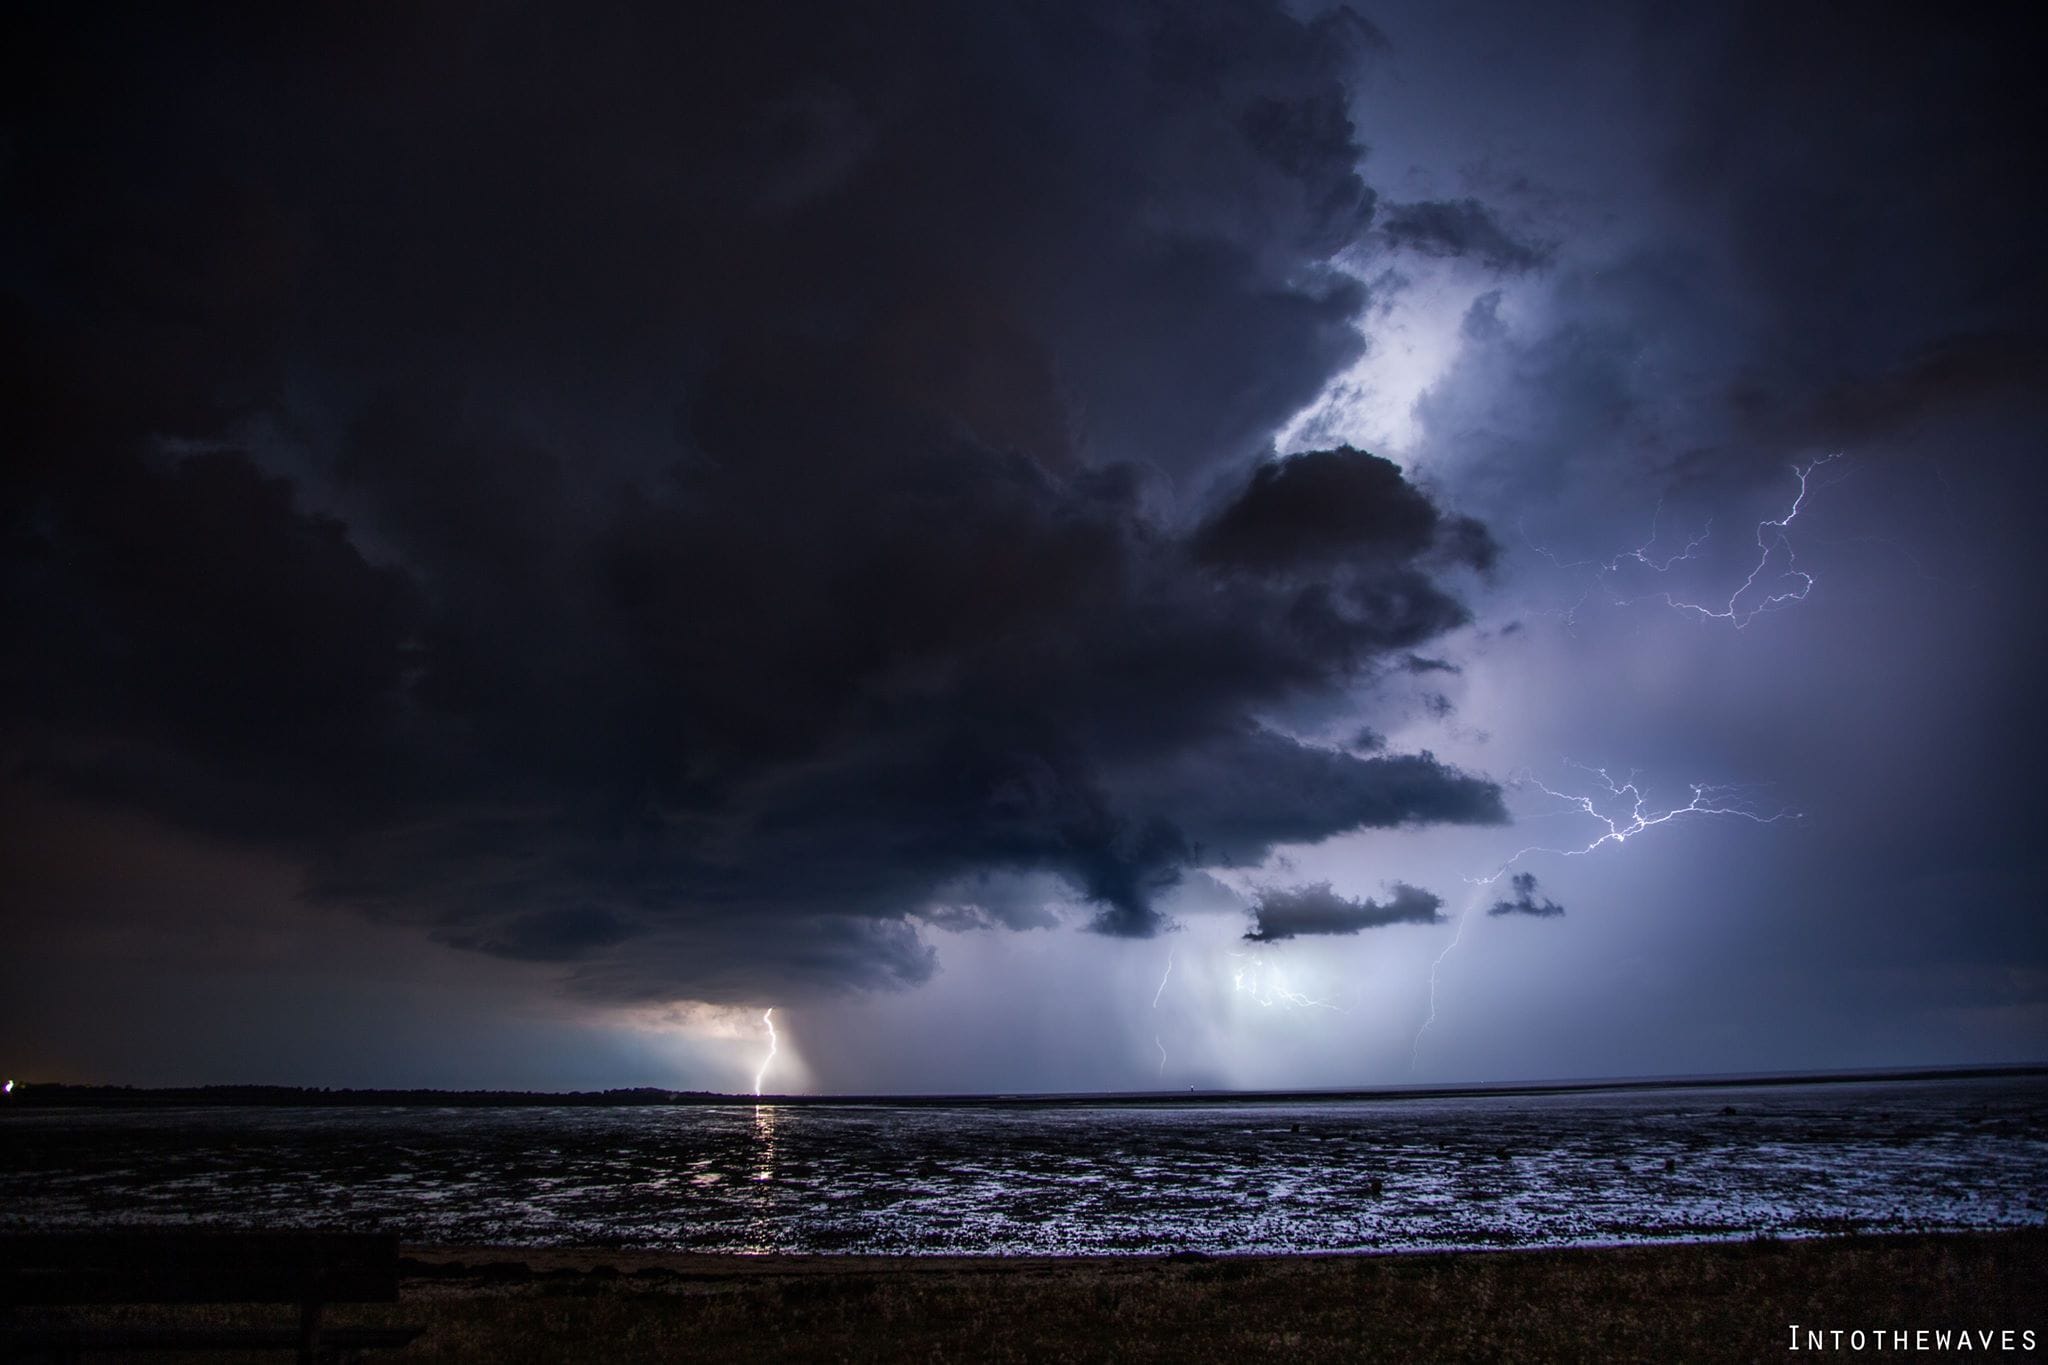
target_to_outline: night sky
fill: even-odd
[[[2017,1061],[2048,1058],[2042,517],[2048,369],[2039,155],[2043,86],[2020,6],[1941,14],[1868,5],[1634,6],[933,3],[865,6],[10,6],[0,62],[0,615],[0,1072],[43,1080],[748,1089],[777,1025],[768,1090],[949,1091],[1321,1086]]]

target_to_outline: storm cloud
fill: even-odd
[[[766,1006],[816,1089],[1118,1089],[2037,1061],[2048,1024],[2036,775],[2048,766],[2040,596],[2048,354],[2035,141],[2047,99],[2023,8],[1472,6],[1127,0],[837,6],[85,6],[21,0],[0,31],[0,1025],[10,1075],[209,1080],[730,1086],[751,1080]],[[1444,887],[1507,863],[1542,880],[1478,887],[1455,954],[1448,928],[1295,939],[1270,953],[1326,1011],[1271,1010],[1236,988],[1244,928],[1367,925],[1402,905],[1386,879]],[[1623,775],[1664,812],[1696,783],[1743,788],[1766,823],[1696,811],[1581,850],[1612,828],[1538,789],[1605,794],[1581,764]],[[1514,831],[1446,827],[1504,818],[1491,773],[1525,772]],[[1799,590],[1752,621],[1671,609]],[[1577,925],[1515,931],[1559,905]]]
[[[1538,900],[1536,896],[1537,879],[1534,873],[1520,872],[1512,875],[1509,880],[1514,896],[1496,901],[1487,910],[1489,916],[1523,915],[1541,918],[1560,917],[1566,912],[1562,906],[1547,898]]]
[[[1291,888],[1263,890],[1253,908],[1254,926],[1243,937],[1252,942],[1273,942],[1305,935],[1354,935],[1367,930],[1405,923],[1433,924],[1445,922],[1441,914],[1442,898],[1420,888],[1397,882],[1392,885],[1386,902],[1347,899],[1334,891],[1328,882],[1319,882]]]
[[[1159,895],[1195,866],[1255,864],[1275,846],[1362,828],[1503,819],[1497,788],[1425,754],[1345,753],[1288,733],[1273,717],[1306,700],[1327,704],[1468,619],[1458,585],[1493,566],[1493,540],[1372,454],[1346,447],[1270,460],[1269,434],[1358,353],[1363,287],[1330,263],[1373,222],[1345,82],[1374,32],[1342,11],[1305,24],[1262,5],[917,6],[872,12],[302,11],[253,23],[195,14],[35,14],[38,56],[8,111],[6,322],[5,628],[11,644],[0,700],[16,781],[295,858],[309,896],[501,958],[571,964],[572,987],[601,1000],[746,999],[772,987],[911,984],[934,970],[916,925],[1036,927],[1047,903],[949,895],[979,878],[1049,879],[1110,935],[1156,933]],[[1420,894],[1404,887],[1383,912],[1414,920]]]
[[[1551,259],[1551,248],[1517,238],[1503,226],[1494,212],[1476,199],[1466,198],[1453,201],[1429,201],[1389,205],[1379,224],[1379,231],[1391,246],[1429,256],[1470,259],[1489,268],[1502,271],[1525,271],[1541,266]]]

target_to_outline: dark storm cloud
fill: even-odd
[[[1916,355],[1883,371],[1840,382],[1817,399],[1806,419],[1815,437],[1852,441],[1889,436],[1930,420],[1938,420],[2003,401],[2036,397],[2048,389],[2048,336],[2031,336],[2011,331],[1950,335]],[[1769,399],[1759,395],[1758,416],[1769,411]],[[1746,389],[1737,392],[1737,403],[1746,403],[1753,391]]]
[[[1951,350],[2012,359],[1954,367],[2015,382],[2040,373],[2041,313],[2048,291],[2037,265],[2039,190],[2028,141],[2014,130],[2039,126],[2048,108],[2015,7],[1970,14],[1903,8],[1845,22],[1848,12],[1748,4],[1720,17],[1697,16],[1651,27],[1653,58],[1694,64],[1700,78],[1670,87],[1680,130],[1669,165],[1677,187],[1724,215],[1728,250],[1782,345],[1754,378],[1788,408],[1826,401],[1837,386],[1920,364]],[[1795,124],[1807,130],[1798,139],[1772,135]]]
[[[1488,916],[1502,916],[1516,914],[1545,918],[1562,916],[1565,912],[1562,906],[1546,898],[1539,901],[1536,897],[1537,878],[1534,873],[1523,872],[1514,874],[1509,879],[1514,896],[1496,901],[1487,910]]]
[[[2036,268],[2039,186],[2026,141],[2010,133],[2048,118],[2048,98],[2029,65],[2015,10],[1971,14],[1745,5],[1662,15],[1633,31],[1626,62],[1650,83],[1640,123],[1651,184],[1635,185],[1583,171],[1617,212],[1614,224],[1560,240],[1552,290],[1524,294],[1518,326],[1504,322],[1497,298],[1482,298],[1469,315],[1461,364],[1422,401],[1432,454],[1474,471],[1466,483],[1518,517],[1547,497],[1587,500],[1614,485],[1720,501],[1780,479],[1792,458],[1842,449],[1898,448],[1936,422],[2000,407],[2033,406],[2048,374],[2048,275]],[[1525,164],[1527,175],[1580,176],[1580,167]],[[1391,234],[1403,209],[1383,206],[1375,232]]]
[[[1451,201],[1428,201],[1390,205],[1379,219],[1378,230],[1392,247],[1435,257],[1466,258],[1498,271],[1524,271],[1544,264],[1551,258],[1552,248],[1518,239],[1503,226],[1493,212],[1477,200],[1468,198]]]
[[[1421,755],[1356,758],[1260,728],[1268,709],[1341,691],[1467,618],[1443,575],[1492,563],[1484,529],[1437,508],[1389,463],[1348,448],[1259,463],[1269,433],[1358,352],[1359,286],[1328,264],[1372,219],[1342,78],[1373,32],[1343,12],[1304,25],[1257,4],[776,10],[306,10],[249,17],[28,11],[8,113],[7,422],[7,737],[27,777],[299,857],[310,894],[487,954],[575,964],[577,987],[604,998],[742,997],[778,984],[915,982],[933,966],[908,917],[1029,927],[1045,908],[945,893],[979,877],[1054,877],[1117,935],[1155,932],[1154,898],[1188,869],[1364,826],[1502,819],[1495,787]]]
[[[1446,534],[1445,520],[1422,492],[1409,485],[1394,463],[1347,447],[1334,450],[1305,452],[1258,466],[1248,487],[1216,513],[1195,536],[1197,556],[1216,565],[1271,572],[1365,561],[1378,569],[1388,562],[1419,559],[1438,548],[1483,569],[1491,560],[1491,543],[1483,528],[1460,518]],[[1419,610],[1431,614],[1452,611],[1426,582],[1418,584]],[[1424,617],[1417,628],[1431,630],[1431,617]]]
[[[446,938],[450,945],[517,960],[560,961],[584,956],[596,950],[614,945],[634,936],[634,928],[603,908],[565,908],[539,911],[508,919],[492,926],[488,938],[454,934]]]
[[[1248,941],[1271,942],[1307,935],[1354,935],[1364,931],[1401,923],[1442,923],[1441,898],[1420,888],[1396,882],[1384,904],[1368,899],[1352,900],[1335,893],[1328,882],[1262,892],[1253,909],[1254,927],[1243,936]]]

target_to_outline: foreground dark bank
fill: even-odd
[[[732,1257],[596,1251],[406,1247],[399,1304],[332,1309],[336,1324],[424,1326],[412,1346],[376,1356],[390,1362],[726,1360],[1152,1361],[1679,1360],[1783,1359],[1798,1323],[1806,1359],[1806,1332],[1841,1333],[1840,1347],[1814,1355],[2025,1358],[2047,1340],[2048,1230],[1573,1250],[1369,1256],[1073,1258]],[[1967,1354],[1954,1334],[1973,1333]]]

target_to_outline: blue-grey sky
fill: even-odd
[[[1288,6],[1197,3],[792,8],[721,16],[646,8],[22,10],[10,18],[0,269],[7,343],[0,736],[0,1071],[54,1079],[748,1089],[777,1024],[769,1090],[948,1091],[1307,1086],[2040,1060],[2048,1034],[2040,807],[2039,461],[2048,365],[2028,131],[2041,120],[2016,6],[1951,19],[1861,6]]]

